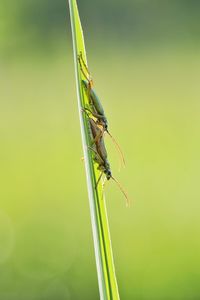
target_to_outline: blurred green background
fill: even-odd
[[[119,141],[126,158],[126,168],[118,172],[118,156],[108,136],[106,140],[114,176],[118,178],[128,192],[132,202],[131,209],[126,209],[123,196],[113,182],[107,183],[105,189],[116,270],[121,298],[127,300],[170,300],[174,299],[187,300],[200,299],[200,236],[200,220],[199,216],[200,204],[200,141],[199,137],[200,125],[200,88],[199,84],[200,70],[200,0],[130,0],[90,1],[78,1],[85,38],[90,70],[93,75],[95,86],[105,108],[113,136]],[[40,0],[28,0],[10,1],[2,0],[0,6],[0,189],[0,300],[68,300],[99,299],[88,202],[84,172],[84,165],[81,161],[82,153],[74,75],[72,47],[68,6],[66,1]]]

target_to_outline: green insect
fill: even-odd
[[[126,203],[128,207],[129,205],[129,199],[126,192],[124,190],[119,182],[113,177],[108,159],[107,153],[103,137],[103,135],[100,135],[100,131],[103,131],[98,126],[94,120],[88,116],[89,123],[90,129],[91,147],[88,148],[93,151],[94,155],[94,161],[98,164],[98,168],[101,172],[101,173],[97,181],[96,186],[97,187],[101,179],[103,174],[105,174],[107,180],[113,179],[116,183],[121,191],[124,195],[126,199]],[[97,136],[100,136],[100,139],[96,139]]]
[[[108,130],[108,123],[103,107],[99,98],[93,88],[93,81],[90,73],[86,64],[83,59],[81,51],[79,55],[78,54],[78,59],[81,71],[86,80],[82,80],[82,83],[86,93],[87,94],[90,106],[91,109],[85,108],[84,109],[90,113],[96,120],[96,124],[103,128],[102,129],[98,134],[95,139],[95,141],[96,141],[101,138],[104,134],[104,132],[108,132],[107,133],[111,138],[116,146],[124,165],[125,165],[125,162],[123,154],[118,144]]]

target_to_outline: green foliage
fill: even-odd
[[[190,40],[199,40],[199,16],[200,2],[195,0],[187,1],[188,0],[152,1],[146,0],[104,1],[95,0],[93,1],[86,0],[78,2],[84,17],[82,21],[85,28],[96,41],[97,37],[103,37],[109,41],[111,38],[116,40],[123,39],[130,44],[136,45],[141,44],[148,39],[148,44],[161,43],[165,42],[168,44],[171,38],[176,41],[185,41],[186,38]],[[0,6],[1,15],[0,22],[0,49],[8,50],[12,51],[13,47],[23,50],[27,46],[32,50],[38,43],[41,48],[51,44],[56,44],[59,36],[63,41],[64,35],[66,39],[66,30],[69,36],[69,32],[66,26],[66,1],[41,0],[21,0],[10,4],[9,1],[1,1]],[[116,31],[116,23],[118,25]]]

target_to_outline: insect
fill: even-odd
[[[96,189],[104,173],[106,175],[106,179],[109,180],[112,178],[113,181],[115,181],[121,191],[124,195],[126,199],[126,203],[128,207],[129,205],[129,199],[126,192],[124,190],[121,185],[112,175],[112,174],[109,162],[107,157],[107,153],[103,137],[103,135],[100,135],[100,131],[102,131],[103,130],[99,128],[94,120],[88,116],[89,124],[90,128],[91,142],[91,147],[88,148],[92,150],[94,154],[94,161],[98,164],[98,168],[101,172],[96,184]],[[97,140],[96,139],[97,135],[101,137]]]
[[[82,55],[81,51],[79,55],[78,54],[78,59],[81,71],[86,80],[81,80],[89,100],[90,108],[92,109],[84,108],[84,110],[89,112],[95,119],[96,117],[96,124],[102,127],[102,130],[99,131],[95,138],[95,142],[103,136],[105,131],[110,136],[116,147],[121,157],[121,159],[124,165],[125,165],[125,160],[122,152],[118,144],[108,130],[108,123],[103,107],[99,98],[93,88],[93,81],[90,73],[86,64],[83,59]]]

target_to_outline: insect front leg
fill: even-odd
[[[95,117],[97,119],[104,119],[104,116],[97,113],[87,108],[84,109],[88,111],[93,115],[91,116]]]

